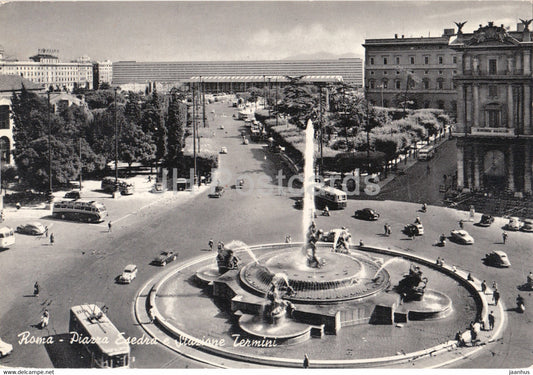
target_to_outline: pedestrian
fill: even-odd
[[[55,238],[53,233],[51,233],[49,238],[50,242],[50,245],[53,246],[55,241]]]
[[[437,266],[441,266],[441,261],[439,256],[436,260],[436,264]]]
[[[493,295],[494,305],[497,306],[500,298],[500,294],[498,290],[496,288],[493,292]]]
[[[213,246],[214,242],[213,239],[210,239],[208,243],[209,249],[211,251],[213,250]]]
[[[1,210],[0,213],[0,220],[2,223],[5,219],[5,215],[4,210]]]
[[[428,176],[430,174],[431,170],[430,166],[428,165],[427,165],[426,169]]]
[[[502,235],[503,244],[505,244],[508,237],[508,234],[505,232],[503,232]]]
[[[291,237],[290,235],[286,235],[285,239],[285,243],[291,243],[292,241]]]
[[[363,247],[364,245],[364,243],[362,239],[361,239],[359,243],[359,247]]]
[[[21,207],[21,206],[20,202],[17,202],[15,206],[18,211]]]
[[[496,281],[493,281],[492,285],[492,289],[495,290],[497,289],[497,285]]]
[[[307,354],[304,354],[303,368],[305,369],[309,368],[310,362],[310,360]]]
[[[391,227],[388,223],[387,225],[387,235],[390,236],[391,234]]]
[[[48,226],[45,226],[45,237],[48,238],[49,234],[48,230]]]
[[[440,266],[443,267],[444,267],[444,258],[441,258],[440,264],[441,262]]]
[[[40,286],[37,281],[36,281],[34,285],[34,293],[33,293],[35,297],[39,296],[40,288]]]
[[[452,265],[452,270],[454,273],[457,272],[457,269],[455,265]]]
[[[384,226],[384,233],[386,237],[388,234],[388,225],[387,222]]]
[[[108,232],[111,232],[112,230],[112,223],[110,220],[108,223]]]
[[[464,222],[462,219],[459,221],[459,225],[460,229],[463,229],[464,227]]]
[[[485,280],[483,280],[481,284],[481,290],[484,295],[487,289],[487,285]]]
[[[50,317],[48,310],[45,309],[42,316],[41,317],[40,328],[42,329],[47,327],[49,323],[49,315]]]
[[[467,276],[467,280],[470,281],[474,281],[474,279],[470,272],[469,272]]]
[[[493,311],[491,311],[488,315],[489,330],[493,330],[495,322],[495,318],[493,314]]]

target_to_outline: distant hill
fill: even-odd
[[[361,58],[363,57],[353,53],[338,54],[334,54],[326,52],[316,52],[314,53],[303,54],[293,55],[285,58],[282,60],[327,60],[343,58]]]

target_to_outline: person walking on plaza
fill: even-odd
[[[34,285],[34,290],[33,295],[36,297],[40,296],[39,295],[40,290],[40,286],[37,281],[36,281]]]
[[[211,252],[213,249],[214,242],[213,239],[210,239],[208,243],[209,249]]]
[[[503,244],[505,244],[508,237],[508,234],[505,232],[502,233],[502,238]]]
[[[43,314],[41,317],[40,328],[42,329],[47,327],[49,323],[49,318],[50,316],[48,310],[44,310]]]
[[[49,231],[48,226],[45,226],[45,237],[48,238],[49,236]]]
[[[387,225],[387,236],[390,236],[391,234],[391,227],[388,223]]]
[[[487,285],[485,280],[483,280],[481,284],[481,290],[483,293],[484,295],[487,289]]]
[[[290,235],[286,235],[285,239],[285,243],[291,243],[292,241],[291,237]]]
[[[495,290],[497,289],[497,285],[496,281],[493,281],[492,285],[492,289]]]
[[[55,241],[55,238],[53,233],[51,233],[49,238],[50,242],[50,245],[53,246]]]
[[[305,369],[309,368],[310,362],[309,356],[306,354],[304,354],[303,368]]]
[[[110,220],[108,223],[108,232],[111,232],[112,230],[112,223]]]
[[[489,330],[493,330],[495,322],[495,318],[493,314],[493,311],[491,311],[488,315]]]
[[[497,306],[500,298],[500,294],[498,290],[496,288],[493,292],[493,295],[494,305]]]
[[[464,222],[462,219],[459,221],[459,225],[460,229],[463,229],[464,227]]]
[[[387,236],[388,234],[388,225],[386,222],[384,225],[384,235]]]

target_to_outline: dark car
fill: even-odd
[[[295,201],[294,206],[297,209],[303,209],[303,199],[300,198]]]
[[[42,224],[38,222],[33,222],[21,225],[16,228],[16,232],[23,234],[32,235],[41,235],[45,234],[46,230],[46,227]]]
[[[497,267],[502,267],[506,268],[511,266],[511,265],[507,256],[505,252],[496,250],[497,251],[492,251],[492,252],[485,255],[485,259],[484,260],[487,265],[489,265]]]
[[[161,266],[165,266],[168,263],[173,261],[177,259],[178,253],[171,251],[163,251],[153,260],[153,264]]]
[[[219,198],[224,194],[224,190],[225,191],[223,186],[216,186],[214,192],[213,192],[209,194],[209,197],[214,198]]]
[[[64,196],[64,198],[77,200],[81,198],[80,193],[79,191],[68,191]]]
[[[424,229],[422,225],[423,224],[418,224],[414,223],[405,225],[401,232],[410,237],[418,236],[422,236],[424,233]]]
[[[484,227],[489,227],[494,221],[494,217],[493,217],[489,215],[482,215],[482,216],[478,225]]]
[[[374,210],[370,208],[363,208],[365,209],[355,211],[354,216],[359,219],[367,220],[374,221],[372,220],[377,220],[380,216],[380,214]]]

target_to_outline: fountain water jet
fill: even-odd
[[[314,170],[314,129],[312,121],[308,120],[305,132],[304,168],[303,185],[304,194],[303,203],[302,230],[304,241],[308,242],[307,233],[314,218],[315,209],[314,194],[315,179]],[[305,252],[305,245],[304,250]]]

